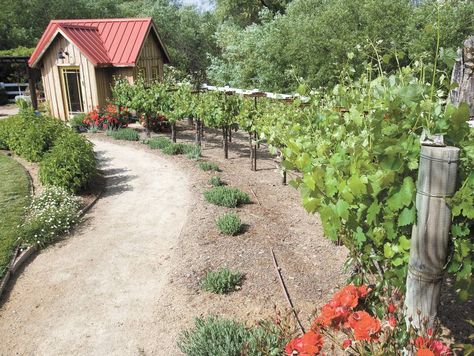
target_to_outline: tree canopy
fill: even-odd
[[[468,35],[474,34],[474,2],[467,0],[448,0],[441,2],[434,0],[415,1],[407,0],[284,0],[216,0],[214,8],[209,11],[201,11],[197,6],[186,6],[176,0],[0,0],[0,50],[6,50],[20,46],[34,47],[51,18],[84,18],[152,16],[170,53],[172,63],[179,71],[207,80],[213,84],[228,84],[240,87],[279,91],[292,91],[303,85],[307,87],[331,86],[339,81],[342,73],[357,77],[364,73],[368,65],[381,63],[384,71],[393,72],[401,66],[417,61],[423,62],[429,72],[437,46],[437,32],[440,32],[439,45],[443,58],[452,60],[454,51]]]

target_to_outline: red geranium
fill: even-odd
[[[374,318],[364,311],[360,311],[352,314],[349,318],[348,322],[350,326],[354,331],[354,336],[355,340],[375,341],[379,336],[377,335],[381,328],[380,321]]]
[[[318,355],[322,348],[324,343],[322,335],[312,330],[303,335],[302,337],[292,339],[285,347],[285,353],[288,355],[309,356],[313,356]]]

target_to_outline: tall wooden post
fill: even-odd
[[[458,50],[458,57],[454,66],[451,79],[453,83],[457,83],[458,87],[451,90],[448,97],[448,101],[452,103],[456,106],[463,102],[467,103],[470,107],[470,117],[474,117],[474,36],[469,36],[464,43],[464,48]]]
[[[446,262],[448,247],[448,240],[451,221],[451,212],[446,202],[446,198],[452,196],[455,191],[459,153],[459,149],[454,147],[440,147],[422,146],[421,152],[417,186],[416,204],[417,214],[417,222],[413,227],[412,233],[408,274],[406,284],[407,289],[405,302],[407,309],[407,322],[411,322],[414,327],[419,328],[427,321],[428,327],[432,326],[437,314],[437,310],[440,298],[440,292],[443,274],[443,267]]]

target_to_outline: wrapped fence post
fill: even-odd
[[[409,267],[406,285],[407,289],[405,302],[407,309],[407,322],[412,319],[411,324],[418,329],[426,319],[428,323],[428,327],[432,326],[437,314],[444,266],[446,262],[448,246],[448,240],[451,221],[451,212],[445,199],[455,194],[459,153],[459,149],[454,147],[440,147],[422,146],[421,150],[419,171],[418,175],[416,200],[417,222],[413,227],[410,252]]]

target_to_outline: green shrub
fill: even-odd
[[[220,169],[217,164],[213,163],[214,162],[210,162],[204,161],[206,162],[200,162],[199,164],[199,168],[204,171],[214,171],[219,172],[220,170]]]
[[[217,221],[217,225],[221,233],[228,235],[234,235],[238,234],[241,230],[242,228],[242,224],[240,219],[238,215],[234,213],[229,213],[220,217]]]
[[[0,140],[3,146],[8,148],[17,154],[30,161],[37,162],[41,160],[43,156],[53,145],[57,137],[63,133],[70,130],[63,123],[56,119],[44,115],[37,116],[32,110],[24,110],[19,114],[2,120],[0,131]]]
[[[178,340],[178,346],[185,355],[192,356],[242,356],[241,351],[247,336],[247,332],[243,324],[234,321],[212,316],[205,318],[196,318],[193,329],[184,331],[180,336]]]
[[[271,322],[267,321],[260,322],[258,326],[246,328],[244,324],[235,321],[214,316],[209,316],[206,318],[196,318],[193,329],[184,331],[180,336],[178,340],[178,346],[183,353],[188,356],[282,356],[285,345],[291,336],[285,335],[283,331]]]
[[[64,189],[59,187],[50,186],[45,188],[40,196],[34,198],[30,205],[27,209],[25,222],[20,228],[23,241],[31,244],[38,243],[43,246],[55,240],[63,234],[67,232],[78,222],[79,216],[79,204],[76,198]]]
[[[219,176],[214,176],[210,178],[209,183],[211,185],[215,187],[224,185],[224,183]]]
[[[250,199],[248,195],[238,189],[227,187],[219,186],[211,189],[205,192],[204,195],[205,199],[210,203],[217,205],[226,207],[233,208],[242,204],[249,203]]]
[[[197,145],[193,144],[185,144],[184,147],[184,153],[186,154],[187,158],[196,160],[200,158],[201,156],[201,147]]]
[[[116,130],[109,130],[107,131],[107,135],[112,137],[117,140],[137,141],[139,140],[139,136],[138,132],[131,128],[120,128]]]
[[[181,143],[171,143],[171,144],[163,148],[162,151],[164,154],[171,155],[176,155],[183,154],[185,149],[184,148],[185,145]]]
[[[53,148],[45,155],[43,160],[40,164],[39,176],[42,184],[59,186],[71,192],[75,192],[87,185],[95,174],[96,170],[96,161],[93,149],[93,145],[83,137],[73,131],[69,131],[57,139]]]
[[[215,271],[209,271],[203,279],[201,284],[201,288],[206,291],[218,294],[225,294],[235,290],[235,287],[239,285],[243,277],[242,273],[232,271],[226,268],[220,268]]]
[[[84,124],[85,114],[76,114],[69,120],[69,124],[71,128],[75,129],[77,131],[87,131],[88,125]]]
[[[172,142],[170,139],[163,137],[158,137],[148,140],[148,146],[152,149],[163,149],[168,146],[172,144]]]

